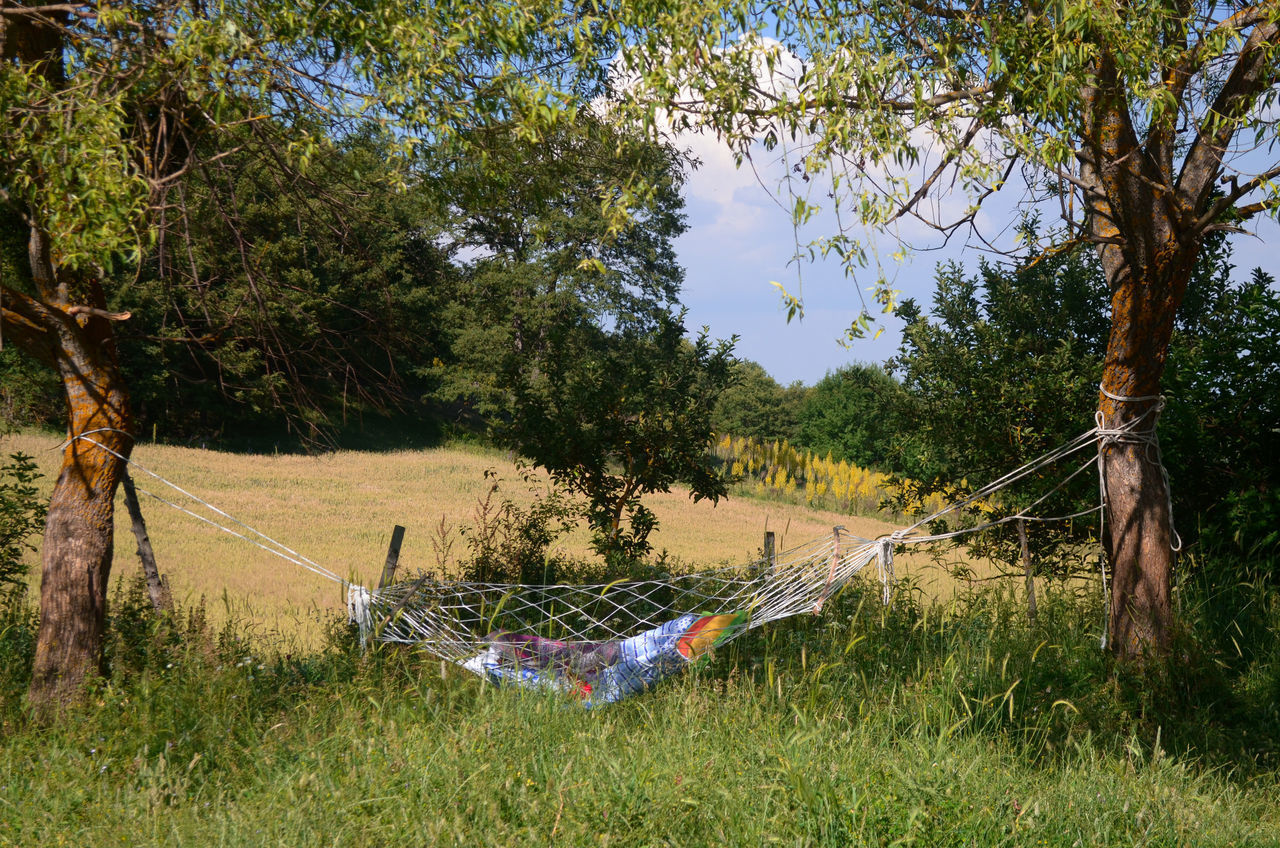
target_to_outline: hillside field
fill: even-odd
[[[504,494],[523,504],[533,497],[507,453],[466,447],[380,453],[343,451],[318,456],[239,454],[143,443],[134,453],[136,487],[174,501],[181,496],[141,469],[148,469],[246,524],[346,578],[369,585],[378,580],[394,524],[407,527],[399,564],[402,575],[437,567],[442,526],[451,542],[452,561],[467,551],[459,529],[474,522],[477,506],[491,485],[485,470],[496,471]],[[211,620],[251,622],[261,633],[313,645],[323,623],[343,607],[345,597],[339,586],[141,493],[140,501],[160,569],[180,604],[190,606],[204,598]],[[703,566],[744,562],[759,556],[765,530],[775,531],[779,551],[826,534],[837,524],[868,539],[893,531],[894,525],[876,519],[815,510],[802,505],[745,497],[694,503],[683,489],[647,498],[662,524],[652,538],[654,547],[683,562]],[[0,453],[23,452],[37,459],[45,491],[51,489],[59,465],[58,437],[27,432],[0,437]],[[957,584],[925,556],[908,554],[895,557],[897,576],[911,579],[933,598],[950,596]],[[122,493],[118,493],[113,583],[128,581],[141,571]],[[590,557],[586,532],[581,529],[558,544],[570,555]],[[39,552],[29,554],[33,584],[38,578]]]

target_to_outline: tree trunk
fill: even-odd
[[[1180,263],[1161,279],[1151,280],[1161,269],[1127,267],[1113,287],[1111,333],[1106,354],[1099,403],[1101,427],[1100,458],[1105,495],[1105,549],[1113,571],[1107,640],[1118,657],[1136,659],[1149,652],[1162,653],[1169,647],[1171,616],[1170,592],[1176,540],[1172,521],[1169,486],[1160,457],[1156,428],[1161,405],[1160,388],[1175,313],[1189,275],[1189,266]]]
[[[165,581],[160,575],[141,509],[131,476],[125,468],[121,473],[126,508],[130,518],[137,547],[137,553],[143,569],[154,611],[159,615],[173,610],[172,599]]]
[[[1171,155],[1164,143],[1168,127],[1148,127],[1149,149],[1143,149],[1129,113],[1126,83],[1113,56],[1102,54],[1084,91],[1083,146],[1079,154],[1090,235],[1099,247],[1100,260],[1111,291],[1111,324],[1099,398],[1099,460],[1105,495],[1105,548],[1113,573],[1107,637],[1112,651],[1120,658],[1133,659],[1168,649],[1171,619],[1170,594],[1174,547],[1168,484],[1160,459],[1156,428],[1160,405],[1160,386],[1175,319],[1200,248],[1199,214],[1207,201],[1194,190],[1176,191]]]
[[[100,667],[112,546],[114,499],[123,460],[79,437],[85,434],[125,458],[132,448],[131,417],[117,362],[112,330],[100,281],[77,275],[60,266],[35,209],[25,219],[30,225],[29,258],[35,297],[7,287],[0,319],[26,352],[58,369],[68,406],[69,439],[63,451],[62,465],[50,503],[43,546],[40,625],[29,697],[38,711],[49,712],[79,697],[85,679]],[[48,6],[38,15],[0,16],[0,57],[32,76],[42,77],[52,91],[65,85],[64,51],[66,7]]]
[[[106,609],[106,596],[113,551],[114,497],[124,463],[118,456],[128,458],[133,445],[132,422],[126,393],[118,366],[113,334],[100,284],[95,280],[66,280],[52,263],[44,235],[33,228],[29,251],[36,289],[56,297],[46,298],[44,316],[68,406],[69,439],[63,450],[62,465],[49,505],[42,555],[41,617],[29,698],[38,711],[49,713],[79,698],[86,678],[100,670]],[[71,284],[92,305],[87,309],[71,306],[68,292]]]

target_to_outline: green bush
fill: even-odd
[[[29,539],[42,529],[47,509],[34,484],[40,475],[32,458],[20,453],[13,453],[0,467],[0,584],[20,584],[26,570],[22,560],[24,551],[36,549]]]
[[[472,582],[544,584],[557,582],[558,561],[549,555],[550,546],[574,527],[580,511],[575,502],[552,483],[542,490],[532,472],[521,470],[523,481],[534,495],[533,504],[523,507],[501,492],[502,481],[491,468],[484,473],[490,484],[488,492],[477,504],[474,523],[461,531],[469,552],[462,565],[461,579]]]

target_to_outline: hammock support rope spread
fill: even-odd
[[[343,578],[90,437],[96,430],[71,437],[105,450],[189,500],[185,506],[138,487],[138,491],[314,573],[346,586],[349,618],[358,626],[362,643],[374,640],[418,645],[437,656],[495,682],[574,693],[587,705],[617,701],[704,659],[713,648],[766,623],[805,612],[820,613],[825,602],[874,560],[886,605],[892,600],[894,546],[942,540],[1015,521],[1062,521],[1103,511],[1107,492],[1099,458],[1109,445],[1128,440],[1148,444],[1148,460],[1160,464],[1153,423],[1140,416],[1115,429],[1096,427],[912,525],[876,539],[863,539],[836,527],[832,534],[766,560],[649,580],[619,581],[595,585],[532,585],[454,582],[425,577],[372,590]],[[1017,514],[974,526],[933,534],[921,530],[939,518],[967,507],[1072,456],[1088,451],[1088,456],[1054,486]],[[1068,483],[1097,464],[1102,503],[1069,516],[1039,517],[1028,514]]]

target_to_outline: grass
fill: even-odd
[[[113,646],[114,677],[95,691],[89,706],[50,725],[36,726],[8,701],[0,746],[0,844],[243,845],[791,845],[1260,846],[1280,844],[1276,746],[1249,751],[1224,742],[1246,728],[1224,721],[1220,706],[1247,686],[1181,701],[1160,687],[1161,673],[1140,680],[1109,666],[1097,647],[1093,608],[1068,592],[1049,593],[1038,625],[1027,624],[1015,599],[989,590],[944,609],[904,602],[887,611],[856,589],[839,596],[823,618],[801,617],[734,642],[709,667],[619,705],[589,712],[550,696],[497,689],[415,652],[390,649],[360,657],[343,637],[321,653],[259,654],[253,639],[233,628],[136,637],[152,648],[138,655]],[[1172,663],[1173,687],[1199,691],[1195,673]],[[1272,717],[1255,714],[1254,731]]]
[[[33,652],[34,612],[18,595],[0,596],[0,846],[105,844],[170,846],[615,845],[1257,846],[1280,845],[1280,595],[1265,585],[1210,586],[1191,579],[1179,589],[1183,625],[1171,658],[1140,668],[1114,665],[1097,646],[1102,620],[1098,597],[1087,590],[1045,585],[1034,624],[1013,588],[997,582],[945,597],[908,579],[888,609],[879,604],[877,587],[854,584],[829,601],[822,616],[798,616],[751,632],[722,649],[709,665],[620,704],[587,712],[559,697],[496,688],[419,652],[388,646],[361,655],[316,581],[150,505],[152,534],[185,608],[175,620],[156,622],[137,582],[117,583],[109,610],[108,678],[96,682],[85,705],[47,723],[35,722],[24,703]],[[325,457],[248,457],[146,446],[137,458],[332,564],[372,577],[392,521],[411,527],[405,562],[430,567],[429,530],[442,511],[460,523],[483,490],[477,479],[501,457],[462,450]],[[777,504],[740,503],[698,513],[676,495],[661,543],[691,561],[713,563],[753,555],[764,520],[781,531],[787,519]],[[234,601],[205,616],[198,597],[267,597],[278,590],[311,616],[291,623],[285,602],[261,600],[253,617]],[[800,509],[787,535],[821,534],[836,518]],[[45,437],[21,436],[0,446],[51,458]],[[132,572],[132,539],[118,539],[119,572]],[[749,529],[716,526],[728,506]],[[1210,580],[1214,564],[1202,563],[1192,576]]]
[[[399,563],[403,574],[435,567],[439,531],[443,523],[456,555],[465,551],[457,530],[473,521],[478,500],[487,493],[486,469],[494,469],[503,481],[503,492],[525,504],[532,496],[506,453],[463,447],[377,453],[343,451],[320,456],[236,454],[144,443],[135,450],[134,461],[346,578],[371,585],[379,578],[393,524],[408,528]],[[169,579],[175,597],[190,607],[204,597],[213,620],[251,623],[257,633],[317,646],[323,622],[346,603],[340,587],[143,495],[142,507],[161,572]],[[829,533],[836,524],[866,538],[885,534],[895,527],[879,519],[813,510],[801,505],[735,497],[717,503],[692,502],[684,489],[647,499],[662,524],[653,537],[654,546],[681,561],[703,565],[740,563],[757,557],[766,530],[776,531],[779,551]],[[45,488],[51,491],[60,460],[58,436],[25,432],[0,438],[0,453],[25,452],[38,460]],[[922,555],[897,557],[894,567],[938,597],[951,597],[958,585]],[[130,581],[140,570],[121,492],[118,498],[113,576],[117,583]],[[581,530],[561,542],[558,549],[572,556],[589,557],[588,536]],[[147,474],[134,470],[137,487],[172,499],[174,494]],[[29,556],[33,577],[38,573],[38,551]]]

